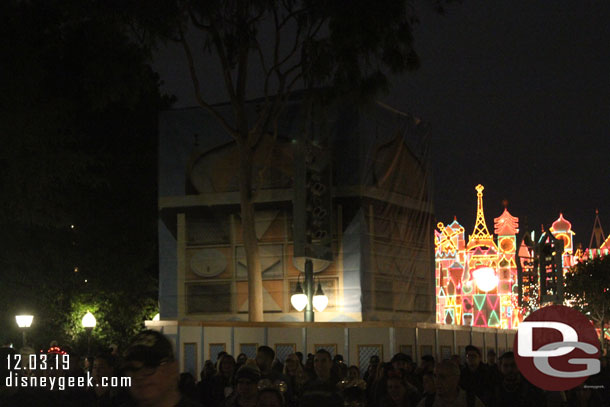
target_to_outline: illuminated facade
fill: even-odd
[[[599,211],[597,210],[590,242],[588,248],[583,251],[580,247],[576,250],[575,255],[580,261],[585,261],[599,257],[609,256],[610,252],[610,236],[605,237],[599,217]]]
[[[479,185],[475,188],[477,192],[477,213],[474,230],[466,242],[465,230],[456,219],[449,225],[438,223],[435,233],[436,313],[437,323],[508,329],[517,328],[522,318],[540,306],[540,300],[552,301],[548,298],[563,298],[563,276],[575,263],[572,225],[561,214],[548,230],[537,235],[533,232],[518,240],[519,227],[518,218],[511,215],[507,209],[498,217],[494,219],[494,235],[490,234],[486,225],[483,207],[483,186]],[[540,262],[538,251],[551,250],[549,263]],[[521,270],[522,307],[519,306],[519,277],[517,261]],[[541,293],[539,274],[545,273],[545,292]]]
[[[518,219],[510,214],[507,209],[498,217],[494,219],[494,230],[496,238],[487,230],[483,208],[483,186],[479,184],[476,188],[477,194],[477,214],[474,230],[466,241],[463,227],[456,220],[446,226],[439,222],[435,234],[436,294],[437,294],[436,315],[437,323],[513,329],[517,327],[522,316],[518,306],[517,267],[515,258],[517,245]]]

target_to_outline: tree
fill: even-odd
[[[0,154],[0,243],[3,249],[0,253],[0,318],[10,330],[15,326],[14,315],[25,306],[35,315],[32,337],[43,343],[66,336],[64,320],[82,293],[137,314],[131,304],[149,307],[139,299],[156,300],[156,134],[158,110],[168,107],[167,99],[159,94],[159,78],[149,66],[150,51],[130,38],[122,21],[95,1],[52,0],[10,1],[0,2],[0,28],[4,39],[0,44],[0,128],[3,144]],[[126,286],[136,290],[123,295]]]
[[[610,256],[606,256],[602,258],[598,257],[588,261],[579,263],[570,270],[566,275],[566,282],[565,291],[566,297],[572,306],[585,314],[594,321],[594,323],[600,327],[600,343],[605,347],[604,335],[605,325],[610,319]]]
[[[256,196],[260,185],[253,170],[253,157],[262,144],[261,140],[267,135],[277,140],[278,123],[289,96],[298,90],[302,92],[305,103],[316,103],[343,98],[366,100],[389,87],[389,74],[399,74],[418,66],[418,58],[413,47],[412,25],[415,21],[412,1],[379,0],[373,2],[362,0],[217,0],[200,1],[180,0],[173,3],[173,9],[162,0],[157,8],[148,2],[140,7],[137,1],[124,8],[125,14],[135,16],[142,33],[152,33],[179,42],[184,50],[199,107],[214,116],[236,143],[239,156],[239,175],[240,209],[248,272],[249,320],[263,321],[262,282],[258,243],[254,225]],[[191,40],[200,36],[204,53],[216,58],[222,69],[222,79],[232,110],[232,117],[224,117],[205,97],[207,83],[200,78]],[[254,92],[263,100],[254,119],[248,117],[246,98]],[[163,18],[154,14],[154,10],[162,10]],[[256,84],[262,89],[256,92]]]

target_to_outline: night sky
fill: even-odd
[[[421,59],[421,69],[394,80],[392,92],[381,100],[399,109],[413,114],[431,124],[436,216],[438,220],[449,224],[456,215],[468,234],[472,232],[476,211],[476,193],[474,188],[479,182],[485,186],[484,197],[487,224],[492,232],[494,220],[503,210],[502,201],[507,199],[509,211],[520,219],[522,229],[526,218],[530,230],[553,222],[561,212],[572,223],[576,241],[588,246],[597,207],[606,234],[610,229],[610,0],[532,0],[528,1],[466,0],[447,9],[445,15],[438,15],[427,0],[418,0],[416,8],[420,23],[415,29],[416,49]],[[180,48],[167,47],[159,51],[156,67],[165,83],[165,90],[179,97],[175,107],[194,106],[192,87]],[[218,79],[218,69],[209,60],[204,65],[202,80],[207,97],[215,103],[226,100]]]

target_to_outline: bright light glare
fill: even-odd
[[[160,315],[158,312],[153,318],[152,320],[155,321],[160,321]]]
[[[299,312],[303,310],[307,305],[308,299],[307,301],[307,296],[303,293],[296,293],[291,296],[291,303],[294,308]]]
[[[328,303],[328,298],[326,295],[322,294],[323,295],[315,295],[312,302],[314,307],[318,312],[322,312],[327,307]]]
[[[312,300],[314,308],[319,312],[322,312],[327,307],[328,303],[328,298],[324,293],[321,287],[321,285],[318,281],[318,286]]]
[[[487,292],[492,290],[497,287],[499,280],[495,273],[494,269],[490,267],[483,267],[474,271],[473,274],[475,281],[477,285],[482,291]]]
[[[85,328],[94,328],[96,325],[96,320],[94,316],[88,311],[82,319],[82,326]]]
[[[17,315],[16,317],[15,315],[16,321],[17,323],[20,328],[29,328],[31,325],[33,320],[33,316],[31,315]]]
[[[308,299],[304,292],[302,287],[300,281],[296,284],[295,293],[291,297],[291,303],[294,308],[298,311],[302,311],[306,307],[308,303]]]

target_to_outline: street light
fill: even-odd
[[[82,326],[86,329],[87,333],[87,354],[89,357],[90,349],[90,341],[91,333],[92,329],[96,326],[96,320],[93,314],[88,311],[82,319]]]
[[[307,258],[304,265],[305,277],[305,291],[298,280],[295,292],[291,297],[291,302],[294,308],[299,312],[305,309],[305,322],[314,322],[314,307],[317,311],[321,312],[325,309],[328,303],[328,299],[322,290],[320,282],[314,295],[313,263],[311,259]]]
[[[313,305],[316,310],[316,311],[321,312],[327,307],[328,303],[328,298],[324,293],[321,286],[321,284],[318,280],[318,286],[314,296],[313,297]]]
[[[16,315],[15,318],[18,325],[22,330],[23,347],[27,346],[26,345],[26,329],[30,327],[33,321],[33,316],[31,315]]]
[[[291,303],[296,310],[300,312],[304,310],[307,305],[308,299],[304,292],[300,282],[298,280],[295,292],[291,297]]]

